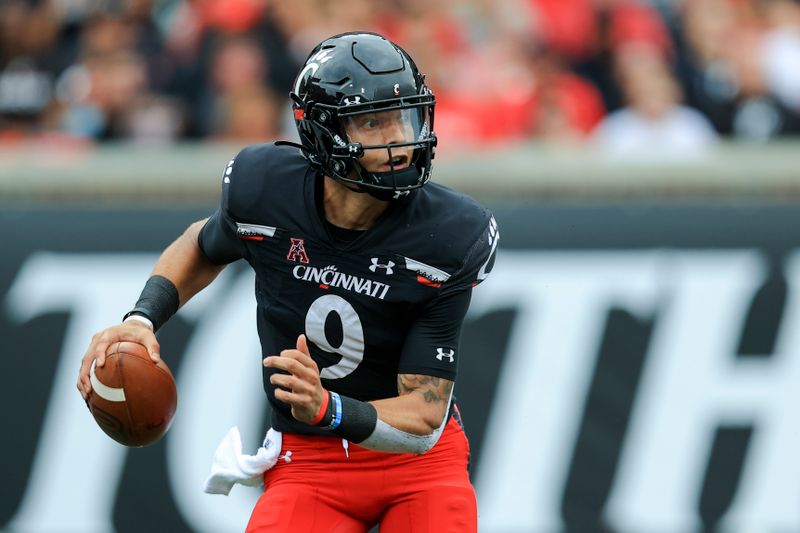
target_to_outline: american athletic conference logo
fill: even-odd
[[[310,260],[304,246],[304,239],[298,238],[290,238],[291,244],[289,251],[286,257],[289,261],[299,262],[303,264],[309,264]]]

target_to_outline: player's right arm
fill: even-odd
[[[226,165],[223,175],[220,207],[212,216],[189,226],[186,231],[164,250],[153,269],[134,308],[122,323],[105,329],[94,336],[81,362],[77,387],[85,399],[91,389],[89,374],[92,363],[96,361],[96,366],[103,366],[107,348],[117,341],[129,341],[144,345],[155,362],[160,358],[160,349],[155,333],[176,311],[196,294],[212,282],[227,264],[243,257],[246,252],[238,235],[234,213],[240,206],[259,194],[260,176],[253,168],[266,157],[257,147],[248,147]],[[239,182],[238,193],[232,190],[232,182]]]
[[[174,299],[167,314],[171,314],[214,280],[226,264],[213,263],[200,248],[199,240],[200,232],[209,219],[204,219],[189,226],[186,231],[164,250],[151,272],[151,276],[143,292],[143,297],[148,290],[164,291],[164,295],[156,294],[157,299]],[[89,372],[92,362],[96,361],[96,365],[103,367],[107,348],[115,342],[126,341],[134,342],[145,346],[155,362],[160,358],[160,349],[150,317],[142,320],[147,313],[139,313],[138,317],[108,328],[94,335],[81,363],[77,387],[85,400],[91,390]],[[152,285],[156,282],[161,285]]]

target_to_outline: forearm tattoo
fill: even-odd
[[[399,395],[403,395],[411,393],[419,393],[425,399],[426,403],[440,403],[446,406],[450,398],[450,394],[453,387],[453,381],[433,376],[409,374],[399,374],[397,382]]]

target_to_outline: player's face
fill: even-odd
[[[419,139],[420,125],[419,111],[415,109],[394,109],[385,111],[360,114],[344,118],[343,123],[345,132],[350,141],[361,143],[364,148],[364,156],[358,160],[362,167],[369,172],[385,172],[406,168],[411,164],[415,146],[392,146],[388,150],[385,145],[393,145],[403,143],[412,143]]]

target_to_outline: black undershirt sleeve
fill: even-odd
[[[471,298],[472,289],[466,288],[462,290],[441,295],[424,304],[418,317],[412,325],[406,339],[398,366],[398,374],[417,374],[435,376],[454,381],[456,377],[461,329]]]

